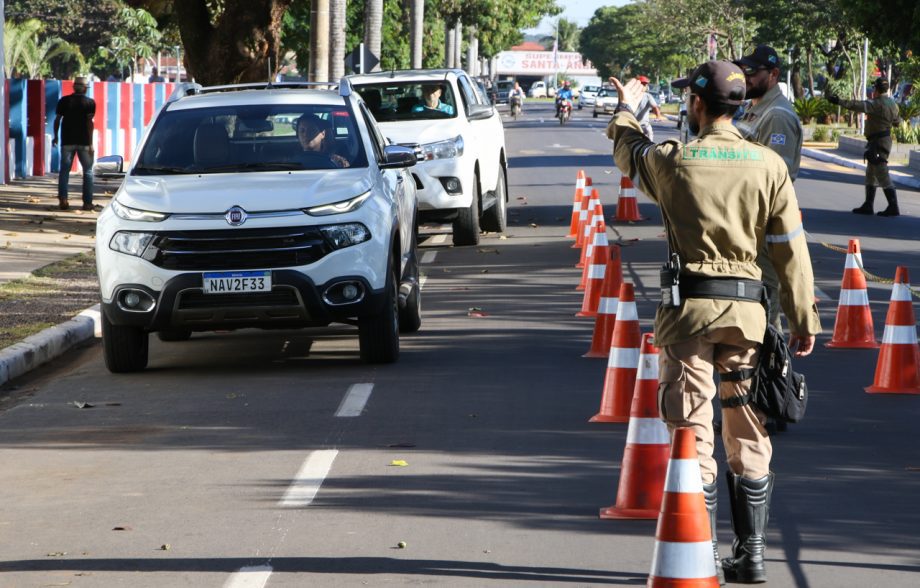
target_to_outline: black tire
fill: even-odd
[[[506,174],[504,166],[500,166],[499,176],[495,191],[495,203],[487,210],[483,214],[481,225],[483,229],[487,231],[500,233],[504,232],[507,226],[507,185]]]
[[[370,317],[362,317],[359,321],[359,342],[361,359],[368,363],[375,364],[392,363],[398,360],[400,348],[399,341],[399,326],[400,321],[398,304],[397,281],[395,274],[391,270],[391,274],[386,286],[384,305],[378,314]]]
[[[593,118],[598,118],[598,114],[595,110],[593,113]]]
[[[140,371],[147,367],[149,344],[149,334],[140,327],[124,326],[111,324],[103,311],[102,316],[102,325],[103,345],[105,362],[109,371],[113,373],[126,373]]]
[[[473,195],[471,205],[467,208],[459,210],[457,217],[453,222],[453,245],[460,246],[478,245],[480,240],[479,198],[480,194],[479,180],[478,176],[474,176]]]
[[[165,330],[157,332],[157,336],[161,342],[178,342],[190,340],[192,334],[192,330],[180,329],[174,329],[172,330]]]

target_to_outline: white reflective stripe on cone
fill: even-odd
[[[614,297],[602,297],[599,301],[598,310],[598,314],[609,314],[613,315],[617,314],[618,306],[618,298]]]
[[[863,289],[843,289],[840,291],[839,302],[839,306],[868,306],[869,303],[867,290]]]
[[[916,325],[908,326],[885,325],[884,331],[882,339],[882,344],[911,344],[916,345],[918,342],[916,331]]]
[[[893,301],[905,301],[912,302],[911,293],[908,285],[899,283],[894,283],[890,300]]]
[[[860,254],[848,254],[846,258],[845,269],[861,269],[862,265],[862,260]]]
[[[645,444],[670,445],[670,435],[666,425],[658,418],[630,417],[628,427],[626,442],[628,444]]]
[[[699,464],[699,459],[671,459],[669,461],[665,484],[665,491],[673,493],[702,493],[702,483],[701,472]]]
[[[588,279],[602,279],[605,277],[605,273],[606,265],[602,264],[593,264],[589,266]]]
[[[617,313],[618,315],[618,321],[638,321],[638,316],[635,301],[624,301],[618,305]]]
[[[653,567],[650,575],[660,578],[685,579],[708,578],[716,576],[712,545],[711,541],[685,543],[677,542],[656,541],[653,557]]]
[[[659,375],[658,368],[658,358],[657,354],[640,354],[638,371],[637,376],[637,380],[657,380]]]
[[[609,244],[607,237],[606,232],[601,232],[599,231],[595,233],[595,246],[608,246]]]
[[[637,369],[640,352],[639,348],[628,348],[612,347],[608,359],[608,368],[616,368]]]

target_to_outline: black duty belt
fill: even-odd
[[[888,130],[882,131],[866,136],[867,141],[875,141],[879,139],[887,137],[891,135],[890,129]]]
[[[761,302],[766,298],[764,283],[755,280],[731,278],[704,278],[680,276],[679,291],[682,298],[699,298],[735,300]]]

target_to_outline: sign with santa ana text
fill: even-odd
[[[584,62],[581,54],[577,52],[557,52],[555,61],[553,51],[505,51],[498,54],[497,59],[497,75],[530,75],[543,76],[558,73],[565,75],[592,76],[598,75],[596,70],[589,60]]]

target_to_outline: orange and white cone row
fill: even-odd
[[[873,384],[864,390],[869,393],[920,394],[920,346],[918,342],[915,318],[907,268],[898,265],[894,282]]]
[[[651,570],[647,584],[648,588],[719,588],[715,567],[709,518],[704,501],[701,473],[696,446],[695,434],[691,428],[677,428],[674,432],[664,489],[661,511],[658,520]]]
[[[569,233],[565,236],[568,238],[575,238],[578,225],[579,214],[585,185],[585,174],[583,170],[579,170],[577,174],[572,212]]]
[[[608,358],[610,351],[610,343],[615,325],[621,285],[623,281],[620,251],[620,245],[613,244],[608,247],[610,252],[607,262],[604,275],[604,281],[599,298],[591,346],[589,350],[583,357],[596,358]]]
[[[616,321],[613,332],[600,409],[588,422],[612,422],[623,423],[628,422],[639,362],[641,335],[634,295],[634,288],[631,283],[623,282],[620,290]]]
[[[837,313],[832,340],[825,345],[830,348],[878,348],[879,345],[875,338],[873,321],[869,304],[866,280],[862,270],[863,265],[858,238],[849,241]]]
[[[587,219],[582,228],[583,234],[583,245],[581,253],[580,260],[575,266],[582,269],[589,259],[593,249],[593,236],[603,222],[602,215],[599,223],[597,215],[597,210],[600,203],[598,191],[592,188],[588,204],[589,208]]]
[[[643,336],[636,383],[632,401],[626,442],[615,506],[600,509],[600,519],[657,519],[660,511],[670,447],[670,437],[667,427],[659,416],[657,396],[658,380],[658,351],[652,342],[652,334],[646,332]]]

